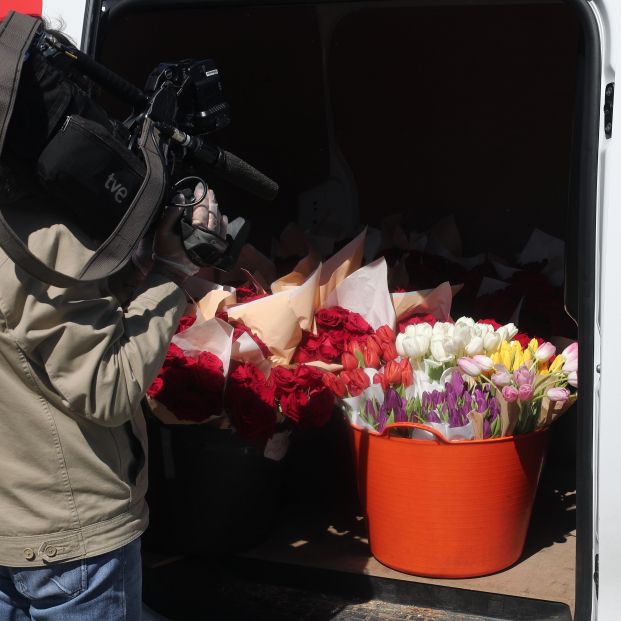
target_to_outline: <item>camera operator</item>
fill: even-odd
[[[140,402],[162,364],[170,341],[186,307],[185,280],[199,269],[188,259],[175,226],[183,208],[173,204],[164,210],[152,239],[144,240],[126,268],[115,278],[60,288],[35,280],[0,250],[0,465],[0,619],[48,621],[139,620],[141,604],[140,536],[148,524],[145,423]],[[12,161],[11,171],[2,166],[0,202],[1,211],[32,252],[48,266],[75,277],[98,247],[36,183],[28,170],[17,169]],[[194,211],[194,222],[217,232],[227,227],[210,189]],[[196,187],[196,198],[205,194],[203,187]]]

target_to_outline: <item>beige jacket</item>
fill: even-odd
[[[0,249],[0,566],[36,566],[98,555],[120,547],[138,537],[147,526],[148,511],[144,498],[147,485],[145,423],[139,403],[161,366],[169,341],[186,305],[184,292],[162,275],[151,275],[133,294],[124,307],[110,289],[110,283],[82,285],[64,290],[37,282],[20,269]],[[44,208],[38,211],[37,201],[24,199],[2,207],[10,222],[39,258],[59,271],[76,275],[92,253],[93,243],[52,216]]]

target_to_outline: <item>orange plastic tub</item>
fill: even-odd
[[[505,569],[517,561],[522,553],[548,442],[548,433],[546,429],[523,435],[476,441],[449,441],[434,429],[413,423],[389,425],[382,435],[371,434],[357,427],[352,427],[354,454],[362,506],[366,509],[371,551],[377,560],[389,567],[409,574],[442,578],[464,578],[490,574]],[[413,427],[428,431],[434,435],[434,440],[417,440],[391,435],[391,429]]]

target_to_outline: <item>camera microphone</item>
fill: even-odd
[[[226,180],[246,191],[265,200],[272,200],[276,197],[279,190],[278,184],[248,163],[228,151],[224,150],[200,137],[192,136],[174,127],[164,124],[158,124],[159,130],[188,151],[190,157],[198,163],[209,167]]]

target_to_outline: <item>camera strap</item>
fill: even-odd
[[[0,210],[0,246],[13,261],[32,276],[51,285],[64,288],[87,282],[97,281],[108,277],[121,269],[131,257],[133,251],[146,232],[163,201],[166,185],[166,170],[159,142],[159,133],[148,116],[143,123],[139,145],[147,169],[144,181],[117,227],[98,249],[76,277],[66,275],[51,268],[37,258],[9,225]],[[34,38],[41,24],[41,20],[12,11],[0,25],[0,154],[3,148],[18,89],[22,67]]]

